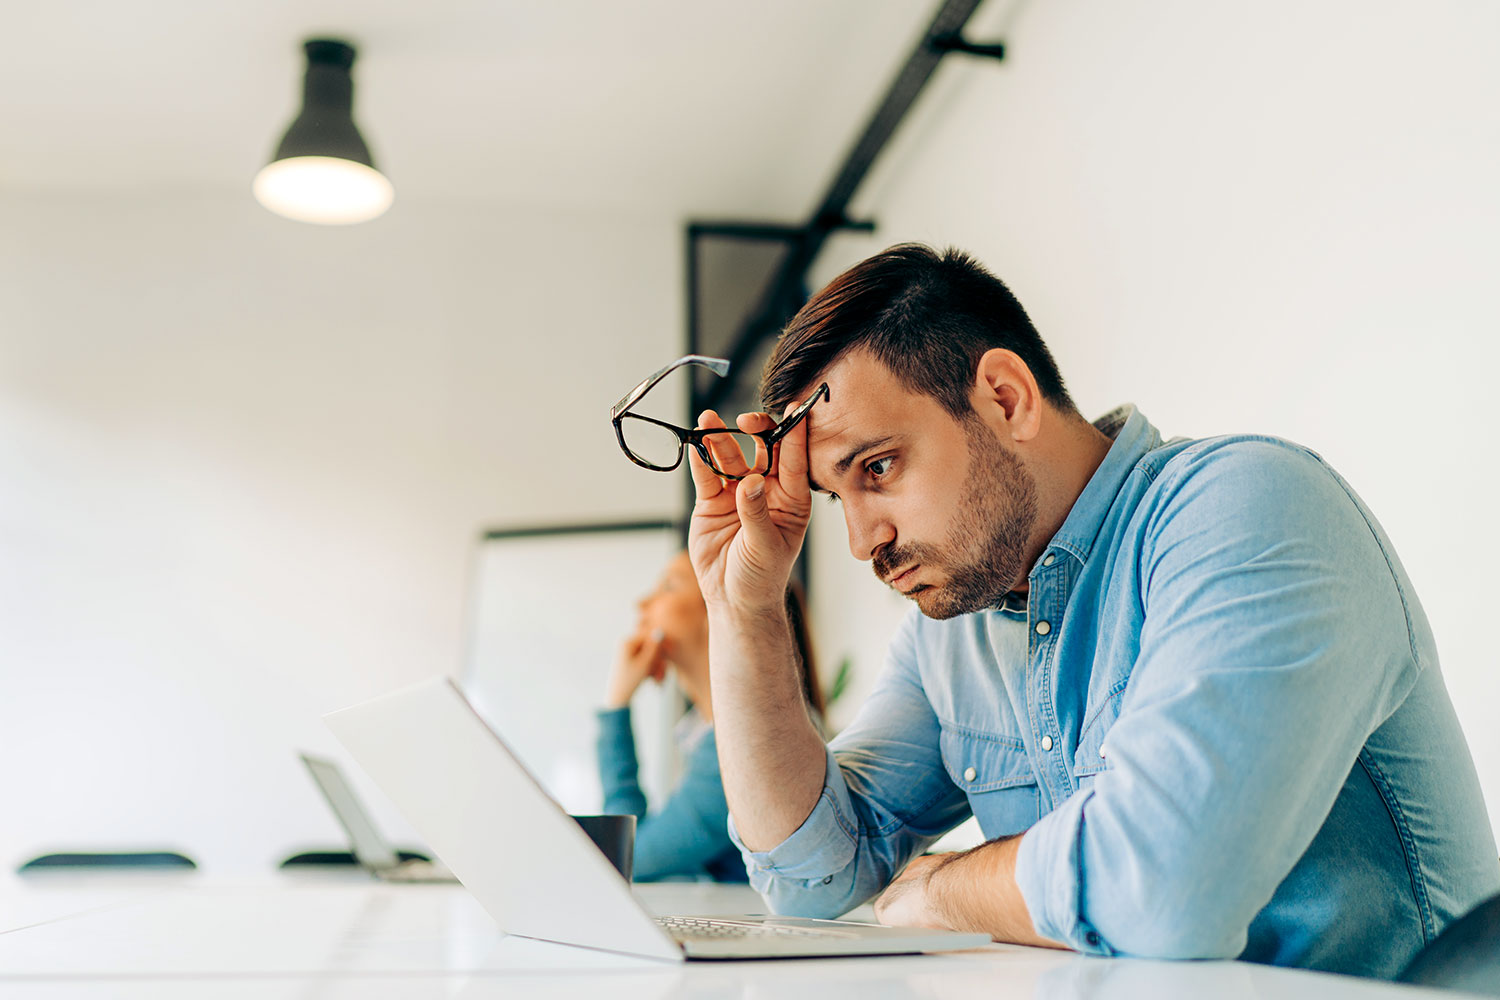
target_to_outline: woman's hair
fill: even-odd
[[[814,649],[808,625],[804,591],[800,583],[793,581],[787,587],[785,604],[791,634],[798,660],[798,666],[805,698],[820,725],[826,710],[822,689],[818,679]]]

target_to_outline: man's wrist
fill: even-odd
[[[926,873],[926,894],[928,905],[944,925],[955,930],[985,932],[998,940],[1031,944],[1046,943],[1036,935],[1014,879],[1014,860],[1021,839],[1019,835],[989,842],[978,847],[951,855]]]
[[[966,922],[965,915],[957,912],[953,897],[953,886],[941,875],[942,871],[964,855],[956,852],[939,855],[933,865],[924,872],[922,878],[922,897],[930,918],[930,925],[951,930],[963,930]]]
[[[765,604],[740,601],[725,601],[711,603],[707,608],[711,634],[715,626],[738,634],[755,635],[762,632],[778,635],[784,634],[789,629],[784,600],[779,598]]]

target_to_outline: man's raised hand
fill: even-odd
[[[768,475],[745,475],[750,470],[736,443],[727,435],[711,435],[706,443],[720,469],[746,478],[728,481],[714,472],[692,448],[687,454],[697,492],[689,535],[689,551],[706,603],[754,612],[780,608],[792,565],[801,547],[811,510],[811,496],[808,481],[806,422],[801,422],[775,445],[767,466],[764,442],[757,439],[756,468],[769,467]],[[736,423],[741,431],[753,433],[772,429],[776,424],[767,413],[742,414]],[[705,411],[698,422],[701,429],[726,427],[715,411]]]

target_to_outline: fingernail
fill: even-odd
[[[763,480],[750,485],[746,487],[746,495],[751,499],[757,499],[761,497],[764,487]]]
[[[651,639],[656,642],[661,641],[664,637],[665,634],[663,629],[658,628],[651,631]]]

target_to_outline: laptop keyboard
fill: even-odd
[[[846,932],[784,925],[693,917],[669,916],[656,918],[658,923],[679,941],[702,940],[721,940],[755,938],[844,938],[853,936]]]

